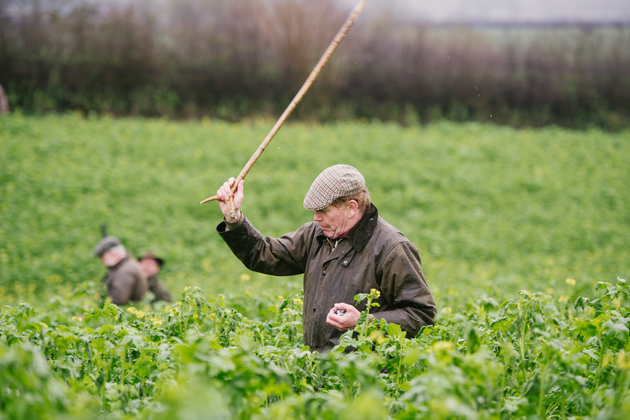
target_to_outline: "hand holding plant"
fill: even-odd
[[[328,324],[343,332],[356,327],[359,318],[361,314],[354,306],[344,303],[336,303],[333,308],[329,311],[326,321]]]

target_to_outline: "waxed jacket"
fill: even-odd
[[[109,271],[103,281],[107,289],[107,296],[111,298],[113,303],[120,305],[124,305],[132,301],[140,301],[143,295],[145,294],[149,287],[147,279],[140,265],[133,257],[127,256],[120,261],[114,266],[109,268]]]
[[[327,314],[336,302],[355,305],[354,296],[359,293],[368,293],[374,288],[381,292],[380,298],[376,301],[380,306],[370,310],[377,319],[384,318],[389,322],[399,324],[411,339],[423,326],[432,324],[436,311],[436,306],[422,272],[421,262],[417,248],[399,231],[379,216],[376,207],[372,204],[361,219],[337,245],[326,237],[317,222],[307,223],[295,231],[278,238],[263,237],[243,215],[238,222],[227,226],[224,220],[216,229],[236,256],[252,271],[279,276],[304,274],[303,336],[305,344],[315,351],[329,350],[337,344],[342,333],[326,323]],[[365,303],[356,306],[361,311],[365,310]]]
[[[149,287],[149,291],[153,292],[154,296],[153,302],[162,301],[171,302],[172,300],[170,294],[164,285],[159,279],[157,274],[156,274],[148,278]]]

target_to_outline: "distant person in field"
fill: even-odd
[[[365,304],[354,307],[354,296],[375,289],[380,290],[380,296],[376,302],[381,306],[370,309],[373,316],[401,326],[409,338],[415,337],[423,325],[431,325],[436,312],[436,305],[423,275],[420,257],[417,248],[399,231],[379,216],[377,208],[371,202],[363,175],[355,168],[348,165],[337,165],[325,169],[315,180],[307,193],[303,203],[304,208],[314,212],[314,222],[307,223],[295,231],[278,238],[263,237],[240,211],[244,196],[242,180],[233,196],[237,217],[232,221],[226,201],[230,196],[234,178],[230,178],[217,192],[221,209],[225,217],[216,229],[232,251],[248,269],[267,274],[281,276],[304,274],[303,334],[305,344],[315,351],[326,351],[336,346],[342,333],[356,326],[361,310],[365,310]]]
[[[153,302],[162,301],[171,302],[172,300],[170,294],[162,282],[159,280],[158,275],[160,270],[164,263],[163,259],[157,256],[152,252],[148,251],[138,258],[144,272],[148,280],[149,286],[149,291],[153,293],[154,297]]]
[[[5,91],[1,85],[0,86],[0,114],[8,114],[9,110],[9,105],[8,98]]]
[[[124,247],[116,237],[107,236],[100,241],[95,248],[94,253],[94,257],[99,257],[104,265],[108,267],[108,272],[103,281],[107,289],[107,296],[111,299],[112,303],[119,305],[127,304],[132,301],[140,301],[149,288],[149,284],[142,268],[136,259],[129,255]]]

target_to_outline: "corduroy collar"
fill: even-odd
[[[365,246],[372,236],[376,228],[378,221],[378,211],[375,205],[371,203],[370,206],[361,219],[343,238],[349,241],[351,246],[358,251],[359,251]],[[326,238],[321,228],[318,234],[318,239],[320,242],[325,238]]]

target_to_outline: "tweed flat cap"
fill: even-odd
[[[110,249],[122,243],[116,238],[111,236],[106,236],[98,242],[94,250],[94,257],[100,257],[104,253]]]
[[[304,208],[308,210],[314,211],[323,209],[327,207],[338,198],[349,196],[359,193],[365,186],[365,180],[361,173],[355,168],[349,165],[336,165],[326,169],[315,179],[306,195],[303,204]]]

